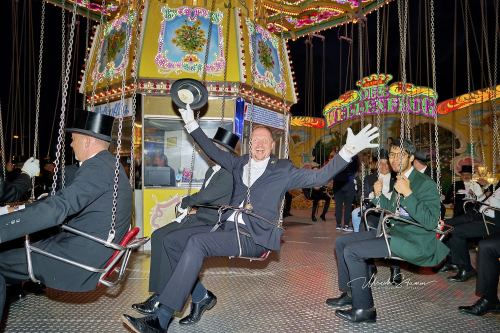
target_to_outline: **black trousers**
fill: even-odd
[[[207,224],[196,219],[194,215],[192,216],[188,216],[180,223],[172,222],[154,231],[151,237],[151,255],[150,264],[149,287],[149,291],[152,292],[159,293],[172,274],[174,267],[172,267],[172,263],[168,260],[167,256],[163,255],[164,248],[163,247],[163,240],[167,235],[176,230],[184,228],[190,228],[196,226],[203,226]],[[213,227],[214,222],[210,227]]]
[[[316,193],[313,193],[312,197],[313,201],[312,208],[311,216],[315,218],[317,210],[319,203],[319,201],[323,200],[324,202],[323,210],[321,215],[324,216],[327,214],[331,202],[331,198],[328,195],[323,192],[316,191]]]
[[[6,297],[6,287],[5,280],[1,274],[0,275],[0,322],[2,322],[4,306]]]
[[[356,233],[351,233],[337,238],[336,243],[336,251],[338,270],[338,276],[339,290],[346,292],[352,290],[353,308],[358,309],[368,309],[374,306],[371,288],[370,277],[368,277],[367,263],[367,259],[374,258],[386,258],[389,254],[384,238],[376,237],[376,230],[370,231],[363,231]]]
[[[167,279],[163,278],[165,284],[160,293],[159,300],[160,303],[174,310],[179,311],[183,308],[187,298],[198,281],[198,276],[202,266],[205,257],[220,256],[235,256],[239,255],[239,248],[233,222],[226,222],[224,230],[219,229],[211,233],[211,226],[200,226],[188,228],[182,228],[169,233],[163,240],[163,247],[161,255],[166,257],[163,259],[170,264],[173,269],[171,276]],[[243,256],[252,257],[258,257],[267,249],[255,243],[252,238],[244,235],[240,235],[243,252]]]
[[[291,193],[290,192],[286,192],[285,195],[284,212],[284,214],[290,214],[291,210],[292,201],[293,197]]]
[[[335,215],[337,227],[342,225],[342,219],[344,222],[344,226],[347,226],[351,224],[351,219],[352,205],[355,198],[355,186],[353,182],[347,182],[340,185],[336,185],[335,182],[333,188],[334,192],[335,204]]]
[[[479,242],[478,265],[478,274],[476,282],[476,293],[480,296],[494,303],[498,302],[498,295],[497,297],[500,269],[500,263],[498,259],[500,256],[500,232],[492,237]]]
[[[367,215],[367,223],[371,230],[377,230],[378,226],[380,222],[380,214],[373,213]],[[400,268],[399,261],[390,259],[388,261],[390,265],[393,269]],[[374,260],[372,259],[367,260],[368,264],[369,265],[376,266]],[[366,231],[366,226],[364,222],[363,224]]]
[[[449,238],[447,244],[450,249],[451,263],[456,264],[460,269],[464,269],[468,271],[472,270],[473,268],[471,264],[467,243],[468,239],[481,238],[487,235],[487,232],[483,222],[481,214],[477,213],[469,213],[456,217],[446,222],[454,227],[454,229],[451,233]],[[500,230],[500,225],[490,226],[490,232],[494,233],[496,231]]]

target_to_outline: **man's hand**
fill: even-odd
[[[409,196],[412,192],[410,185],[410,182],[407,177],[403,176],[397,176],[397,180],[394,186],[394,189],[399,193],[405,197]]]
[[[348,133],[346,143],[343,148],[351,157],[355,155],[363,150],[367,148],[374,148],[378,147],[378,143],[371,143],[371,141],[379,136],[378,128],[373,126],[369,124],[361,130],[358,134],[354,135],[351,129],[352,128],[348,128]]]
[[[194,113],[189,104],[186,104],[186,109],[179,109],[179,111],[183,120],[186,125],[196,120],[194,118]]]
[[[375,197],[379,197],[382,193],[383,184],[382,180],[378,179],[374,184],[373,186],[373,190]]]
[[[30,178],[37,176],[40,172],[40,165],[39,160],[34,158],[35,157],[30,157],[24,164],[22,168],[22,172],[28,174]]]

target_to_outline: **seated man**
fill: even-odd
[[[448,277],[449,280],[455,282],[464,282],[477,274],[471,264],[467,243],[469,239],[481,238],[490,234],[500,232],[500,214],[494,210],[487,208],[486,204],[500,209],[500,187],[493,194],[484,201],[486,205],[482,205],[479,209],[479,211],[471,210],[465,214],[454,218],[446,222],[454,227],[447,242],[450,249],[450,262],[443,267],[440,271],[450,271],[458,269],[457,275]],[[483,220],[482,212],[484,212],[487,221],[493,223],[489,225],[487,230]]]
[[[401,150],[400,145],[392,145],[389,156],[389,160],[393,169],[398,170],[401,165],[401,174],[397,178],[391,200],[382,195],[383,183],[380,179],[374,183],[374,203],[379,199],[381,208],[395,212],[397,208],[398,195],[401,195],[399,211],[400,216],[421,225],[420,227],[395,220],[390,220],[390,247],[392,254],[418,266],[435,266],[443,260],[448,252],[448,248],[437,239],[435,230],[439,220],[439,195],[435,184],[430,178],[415,170],[411,163],[414,157],[415,147],[410,141],[404,140]],[[339,277],[339,288],[342,293],[340,297],[327,299],[326,304],[336,307],[352,305],[352,309],[342,310],[336,310],[336,315],[341,318],[353,322],[376,322],[376,311],[373,300],[368,276],[367,259],[374,258],[385,258],[390,256],[384,237],[377,237],[375,229],[342,236],[336,239],[336,252]]]
[[[151,239],[151,258],[149,284],[149,291],[153,293],[145,302],[131,305],[134,309],[143,314],[150,314],[154,312],[159,293],[172,274],[174,268],[163,250],[163,244],[169,241],[165,238],[174,231],[183,228],[189,228],[199,226],[214,226],[218,219],[218,210],[205,207],[199,207],[195,214],[188,214],[178,223],[172,222],[153,232]],[[212,161],[213,166],[208,169],[205,176],[205,180],[200,191],[192,195],[183,198],[180,208],[184,210],[197,205],[228,205],[231,198],[233,186],[233,175]],[[181,324],[193,324],[199,321],[206,308],[205,303],[215,305],[216,301],[215,295],[200,285],[196,293],[192,294],[191,313],[180,321]],[[220,149],[234,153],[239,138],[220,127],[213,140]]]
[[[448,192],[446,200],[447,203],[453,203],[454,207],[453,217],[457,217],[465,214],[463,206],[463,201],[467,199],[475,199],[481,201],[485,199],[482,187],[476,182],[472,180],[472,165],[462,165],[460,173],[461,180],[455,182],[454,188],[456,192],[453,192],[453,188]]]
[[[173,264],[174,270],[170,278],[163,287],[158,297],[159,305],[154,314],[140,318],[124,315],[124,322],[136,332],[166,332],[174,312],[182,309],[191,290],[199,288],[198,276],[205,257],[218,256],[236,256],[241,255],[247,257],[258,257],[268,250],[279,250],[281,237],[283,230],[276,222],[279,218],[281,203],[287,190],[295,188],[313,187],[325,184],[346,166],[354,155],[365,148],[377,146],[369,142],[378,137],[377,128],[370,129],[371,125],[367,126],[355,136],[349,128],[346,144],[340,153],[320,170],[309,170],[296,168],[289,160],[279,159],[271,155],[274,148],[274,142],[271,130],[265,127],[255,127],[251,133],[250,141],[251,145],[250,154],[238,157],[219,149],[208,139],[195,120],[193,112],[188,105],[187,110],[180,110],[186,128],[197,143],[210,158],[233,174],[233,193],[230,205],[245,208],[266,219],[266,221],[245,213],[236,215],[234,211],[227,211],[223,216],[224,225],[211,233],[212,226],[201,226],[176,230],[169,235],[174,242],[163,242],[166,254]],[[235,235],[237,222],[241,235]],[[250,188],[250,195],[246,194]]]
[[[27,206],[24,210],[20,210],[0,217],[0,242],[5,242],[41,230],[65,223],[83,232],[88,233],[107,240],[112,219],[113,193],[115,170],[115,157],[108,150],[111,139],[111,131],[114,118],[96,113],[81,111],[76,125],[66,130],[72,133],[72,147],[80,166],[71,182],[53,196]],[[33,269],[36,277],[48,287],[68,291],[89,291],[95,289],[99,279],[99,275],[37,253],[32,253]],[[65,231],[61,231],[56,234],[33,244],[46,251],[94,267],[104,267],[114,250],[106,248],[91,240]],[[115,242],[119,242],[129,228],[131,219],[132,192],[126,175],[120,164],[119,174],[115,228]],[[25,248],[17,248],[0,253],[0,273],[9,284],[29,279]],[[4,302],[5,296],[3,293],[0,297],[0,303]]]
[[[481,316],[489,312],[493,312],[500,313],[500,303],[497,295],[500,271],[500,264],[498,260],[500,257],[500,233],[479,242],[478,261],[478,275],[476,283],[476,294],[481,297],[471,306],[460,306],[458,311],[474,315]]]
[[[21,170],[21,172],[13,181],[9,182],[4,180],[3,177],[0,177],[0,204],[2,204],[19,200],[31,190],[32,183],[31,178],[39,174],[40,171],[39,160],[32,157],[31,156],[24,164]]]

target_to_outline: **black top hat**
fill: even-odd
[[[221,127],[220,126],[217,130],[217,131],[212,140],[217,143],[230,150],[231,152],[236,153],[235,149],[237,144],[239,140],[238,136],[225,129]]]
[[[429,160],[429,156],[426,152],[419,150],[417,150],[414,155],[415,156],[415,160],[418,160],[422,162],[423,163],[427,163],[430,159]]]
[[[82,110],[77,111],[77,117],[74,126],[65,130],[68,132],[75,132],[89,136],[94,137],[101,140],[109,142],[112,140],[112,132],[113,122],[115,118],[111,116],[97,113],[95,112],[89,112]]]
[[[472,165],[463,165],[462,164],[460,173],[472,173]]]
[[[170,91],[173,102],[180,108],[185,108],[188,103],[192,109],[199,109],[203,107],[208,101],[208,92],[206,87],[199,81],[192,79],[179,79],[172,84]]]

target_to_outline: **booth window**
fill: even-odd
[[[209,166],[207,157],[198,148],[195,153],[195,157],[193,170],[191,170],[191,164],[193,149],[193,141],[191,137],[184,128],[184,123],[178,118],[174,119],[166,118],[144,118],[144,144],[143,157],[144,187],[181,187],[188,186],[191,176],[193,177],[192,185],[200,186],[203,182],[206,172]],[[220,125],[220,120],[199,120],[200,126],[209,137],[212,138]],[[226,120],[222,126],[228,130],[232,130],[232,122]]]

